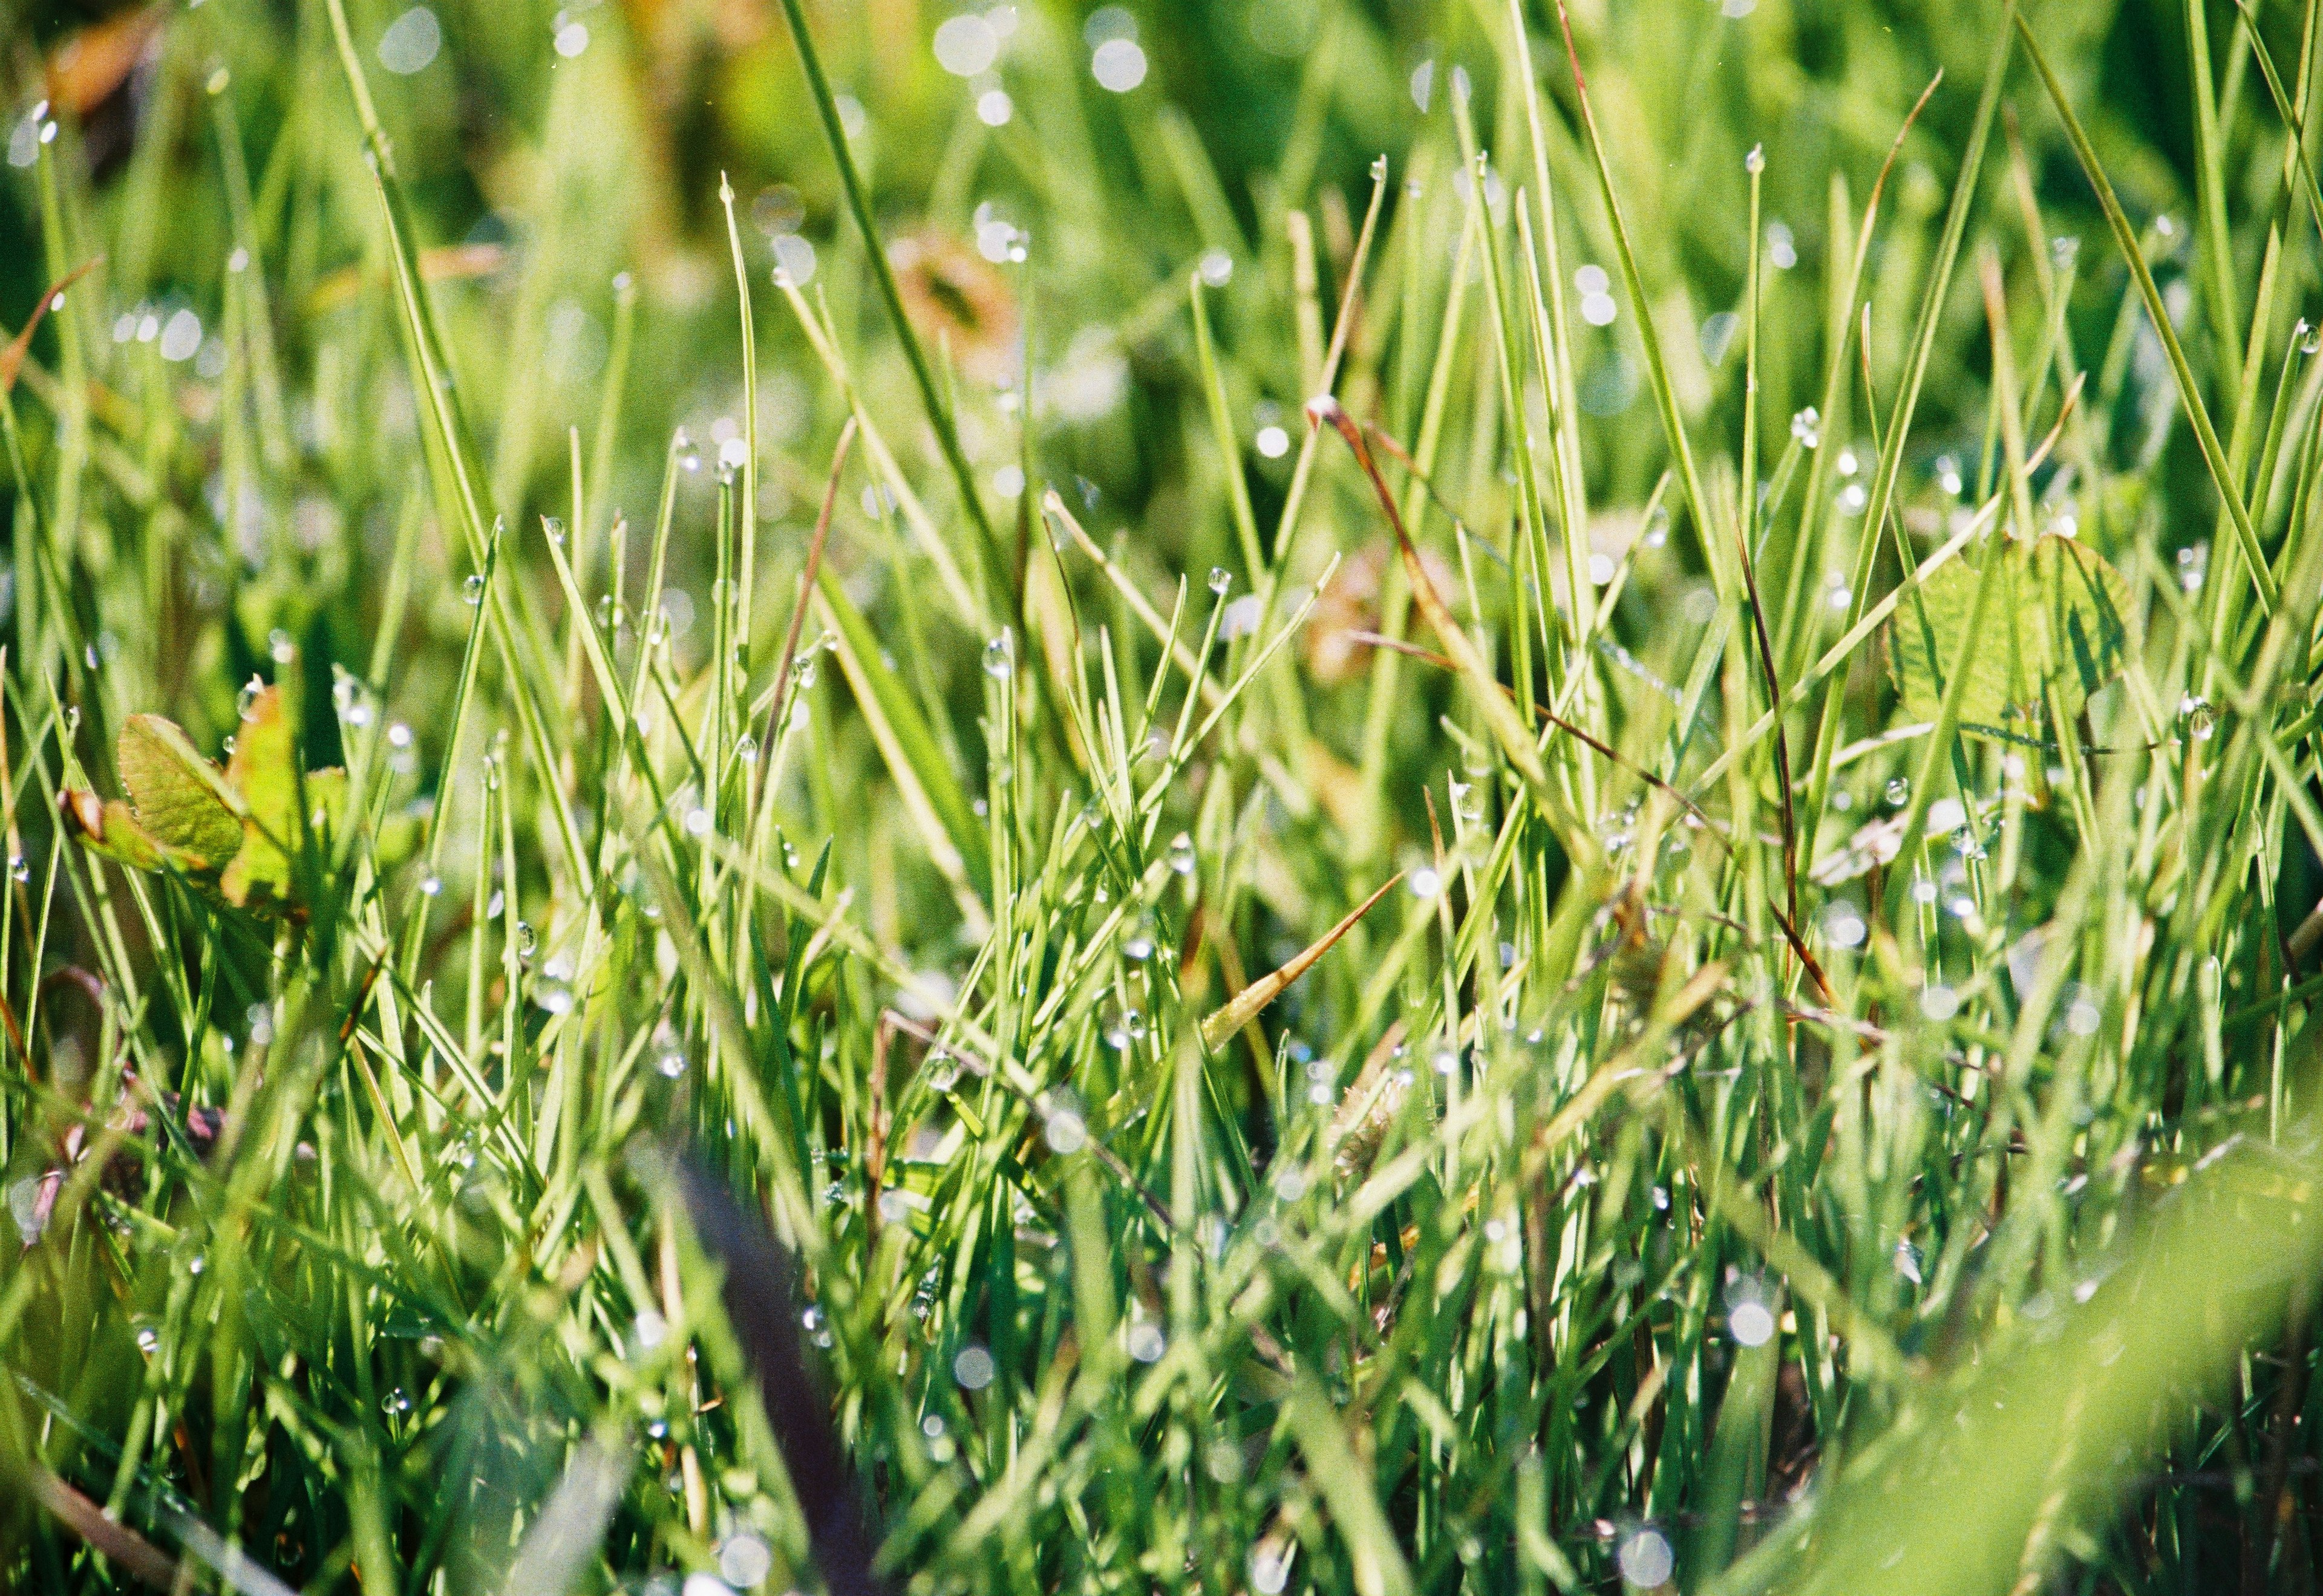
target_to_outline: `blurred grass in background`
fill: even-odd
[[[776,0],[472,5],[246,0],[107,10],[1,1],[0,328],[87,261],[9,368],[5,965],[0,1141],[14,1243],[0,1273],[0,1583],[27,1589],[843,1590],[2105,1591],[2312,1590],[2318,1477],[2314,1435],[2316,784],[2317,189],[2284,106],[2311,102],[2313,6],[2046,3],[2025,13],[2054,90],[2000,5],[1680,0],[1573,6],[1602,170],[1556,12],[1531,4],[801,5],[833,96],[821,107]],[[229,853],[115,868],[167,809],[223,827]],[[908,340],[844,192],[825,114],[862,179]],[[1328,390],[1369,433],[1379,490],[1306,404]],[[771,1214],[774,1252],[702,1192]]]

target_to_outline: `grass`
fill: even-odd
[[[0,1287],[0,1588],[49,1591],[2301,1591],[2317,1585],[2318,1047],[2323,427],[2313,5],[1988,4],[1908,15],[1855,4],[1051,6],[427,7],[220,0],[89,22],[0,0],[14,87],[0,221],[5,585],[0,1150],[12,1231]]]

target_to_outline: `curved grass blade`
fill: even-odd
[[[953,417],[938,388],[934,373],[904,307],[890,262],[871,214],[865,188],[850,151],[836,98],[797,0],[782,0],[782,8],[818,109],[851,215],[863,239],[871,276],[912,372],[929,422],[952,474],[962,505],[977,533],[996,601],[1006,600],[1004,610],[1014,610],[1014,582],[1006,553],[982,502]]]
[[[1316,941],[1277,969],[1253,982],[1201,1023],[1204,1045],[1214,1051],[1253,1019],[1317,962],[1377,905],[1404,876],[1399,871]]]
[[[1402,515],[1371,455],[1364,434],[1335,398],[1326,395],[1310,401],[1307,408],[1311,426],[1330,425],[1341,434],[1369,479],[1394,532],[1413,601],[1431,624],[1471,687],[1492,732],[1547,820],[1557,825],[1561,841],[1575,857],[1593,860],[1600,852],[1593,832],[1582,823],[1549,778],[1539,750],[1518,708],[1500,689],[1500,683],[1438,593],[1410,538]]]
[[[2247,508],[2200,394],[2197,381],[2135,233],[2061,86],[2025,18],[2016,15],[2015,27],[2058,111],[2070,141],[2130,270],[2153,329],[2164,347],[2186,415],[2193,428],[2205,462],[2232,523],[2264,612],[2271,616],[2281,603],[2281,592],[2261,546]]]

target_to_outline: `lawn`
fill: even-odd
[[[2323,1525],[2315,1315],[2323,1293],[2323,361],[2318,0],[0,0],[0,1591],[393,1593],[1547,1592],[2311,1593]]]

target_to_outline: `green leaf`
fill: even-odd
[[[243,805],[241,846],[220,885],[223,894],[236,906],[250,906],[253,898],[289,899],[292,882],[292,854],[308,830],[320,830],[335,819],[344,803],[344,775],[337,771],[311,772],[304,780],[308,813],[300,814],[300,781],[293,731],[278,687],[267,687],[246,710],[225,777]]]
[[[276,914],[293,908],[292,852],[307,834],[336,826],[346,805],[347,785],[344,771],[328,769],[298,775],[294,734],[277,688],[261,692],[244,715],[225,771],[202,757],[180,728],[162,717],[142,713],[129,717],[116,743],[116,761],[131,801],[106,800],[86,790],[68,789],[60,794],[60,806],[88,850],[137,870],[168,869],[197,877],[204,892],[233,905]]]
[[[129,805],[119,800],[102,800],[87,790],[68,789],[60,793],[60,806],[72,830],[77,830],[88,850],[133,868],[150,871],[161,869],[163,857],[159,844],[141,827]]]
[[[140,714],[128,716],[116,741],[115,759],[140,830],[182,867],[197,872],[224,867],[242,845],[243,827],[215,766],[200,755],[179,727],[161,716]]]
[[[2096,552],[2069,538],[2046,535],[2029,544],[2007,540],[1987,556],[1999,560],[2001,627],[1986,637],[1968,640],[1963,659],[1963,635],[1983,571],[1962,564],[1949,564],[1923,585],[1915,601],[1900,605],[1891,624],[1890,667],[1907,717],[1920,720],[1937,720],[1945,686],[1959,670],[1969,672],[1960,713],[1961,730],[2009,740],[2046,740],[2052,692],[2062,713],[2073,715],[2124,667],[2128,592],[2116,572]]]

